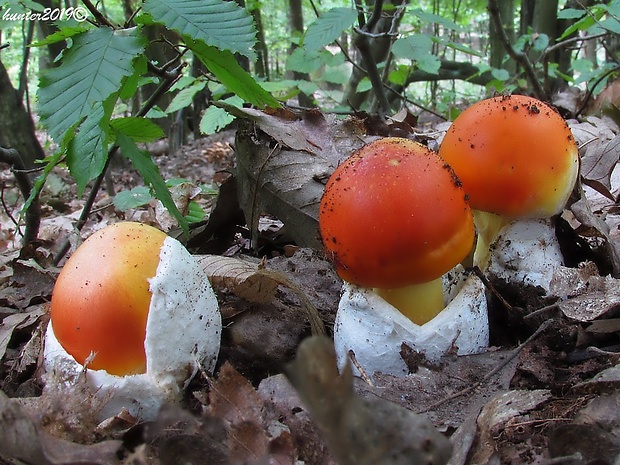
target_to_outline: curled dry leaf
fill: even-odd
[[[571,268],[561,267],[556,270],[551,281],[551,293],[561,298],[557,304],[566,317],[582,322],[590,322],[617,308],[620,304],[620,280],[609,276],[601,277],[589,265],[578,268]]]
[[[230,257],[211,255],[196,255],[196,259],[205,272],[216,289],[227,290],[251,302],[260,303],[271,303],[275,297],[278,286],[282,285],[293,291],[307,315],[313,334],[325,334],[324,325],[316,308],[300,288],[283,274],[276,271],[266,270],[262,264],[257,264]]]
[[[451,456],[451,447],[448,439],[438,432],[427,418],[381,398],[362,398],[354,393],[352,369],[348,363],[339,375],[333,344],[327,337],[310,337],[300,345],[296,360],[287,367],[286,374],[298,393],[302,401],[322,431],[333,455],[340,465],[357,465],[446,464]]]

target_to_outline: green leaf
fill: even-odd
[[[269,107],[276,108],[280,106],[279,102],[257,83],[253,77],[239,65],[234,56],[230,51],[224,50],[220,50],[215,47],[207,45],[203,42],[195,41],[188,37],[184,37],[186,43],[193,52],[220,81],[226,88],[245,101],[261,108]]]
[[[287,71],[292,71],[302,73],[312,73],[322,66],[326,64],[326,51],[311,51],[304,48],[298,47],[287,57],[286,66]]]
[[[201,119],[199,127],[201,133],[209,135],[215,133],[229,125],[235,118],[235,117],[222,108],[212,105],[206,109]],[[243,105],[243,100],[235,96],[222,101],[239,108]]]
[[[235,117],[223,109],[212,105],[206,109],[200,121],[199,128],[201,133],[207,135],[212,135],[223,129],[236,119]]]
[[[32,47],[39,47],[63,41],[74,36],[83,32],[87,31],[89,28],[88,24],[82,23],[76,26],[65,27],[49,35],[43,39],[39,41],[34,42],[29,45]]]
[[[218,0],[146,0],[143,6],[144,11],[150,15],[156,23],[160,23],[182,35],[186,35],[197,41],[202,41],[208,45],[246,56],[252,60],[256,58],[254,48],[256,31],[251,15],[234,1]]]
[[[186,220],[190,223],[195,223],[203,220],[206,216],[206,211],[202,208],[198,202],[191,200],[188,205],[188,211],[186,217],[185,215]]]
[[[146,205],[153,200],[150,188],[146,186],[138,186],[132,189],[119,192],[115,195],[113,203],[117,209],[124,212],[128,210],[137,208]]]
[[[155,193],[156,197],[161,201],[164,206],[178,222],[185,232],[189,231],[187,221],[180,212],[174,202],[165,182],[162,177],[157,166],[148,153],[139,149],[133,140],[120,132],[116,132],[116,141],[120,148],[124,156],[130,160],[134,168],[139,172],[145,183],[151,187]]]
[[[78,197],[82,195],[88,182],[100,175],[104,167],[107,160],[107,134],[100,124],[104,116],[104,110],[103,105],[99,105],[95,109],[80,125],[75,136],[68,144],[66,162],[72,176],[75,180],[77,185],[77,191]]]
[[[196,80],[193,84],[179,91],[174,97],[168,106],[166,110],[167,113],[171,113],[187,107],[191,105],[194,97],[196,94],[205,88],[206,84],[205,80]]]
[[[510,78],[510,74],[507,70],[494,68],[491,71],[492,76],[497,80],[502,81],[506,81]]]
[[[415,62],[416,66],[421,70],[433,74],[437,74],[441,65],[440,61],[436,56],[432,54],[432,47],[433,41],[429,36],[422,34],[417,34],[398,39],[394,42],[392,50],[395,56],[401,58],[409,59]]]
[[[311,51],[316,51],[338,39],[342,33],[350,28],[357,18],[357,14],[356,10],[349,8],[333,8],[324,13],[309,26],[303,38],[302,45],[304,49]]]
[[[582,9],[566,8],[558,12],[557,18],[560,19],[575,19],[583,17],[586,13],[586,10]]]
[[[144,46],[137,29],[113,31],[107,28],[100,28],[79,34],[74,37],[73,44],[58,67],[50,69],[41,79],[41,86],[38,93],[40,113],[44,124],[50,134],[56,141],[60,141],[67,130],[93,113],[94,108],[119,89],[123,78],[133,73],[132,60],[144,51]]]
[[[165,137],[164,131],[156,124],[147,118],[139,117],[124,117],[122,118],[117,118],[110,121],[110,126],[116,131],[128,136],[136,142],[141,143],[151,142],[159,139]]]
[[[436,14],[426,12],[420,9],[415,9],[410,12],[421,20],[424,23],[429,23],[441,25],[448,29],[456,31],[462,31],[463,27],[448,19]]]

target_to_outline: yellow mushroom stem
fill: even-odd
[[[474,217],[474,222],[476,227],[477,237],[473,261],[473,264],[483,270],[488,266],[490,255],[490,248],[497,237],[501,229],[512,221],[512,219],[502,216],[478,210],[472,210]]]
[[[400,288],[390,289],[375,288],[374,291],[381,297],[415,323],[421,325],[433,319],[445,306],[442,279],[441,277],[428,282],[419,284],[414,284]]]

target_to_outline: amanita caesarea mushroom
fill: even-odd
[[[67,261],[57,279],[51,301],[51,318],[46,335],[44,357],[46,369],[55,372],[54,380],[74,378],[83,371],[94,392],[107,399],[107,404],[101,413],[102,417],[114,415],[124,408],[139,418],[152,419],[163,404],[178,401],[184,386],[199,369],[213,370],[219,351],[221,332],[221,320],[217,300],[206,275],[182,244],[154,227],[134,222],[121,222],[107,226],[90,236]]]
[[[550,223],[547,219],[562,211],[574,187],[579,171],[578,149],[570,129],[559,113],[542,101],[522,95],[492,97],[474,104],[459,115],[448,130],[440,146],[439,155],[451,165],[461,180],[476,219],[478,239],[475,261],[482,269],[488,265],[489,247],[501,229],[520,220],[519,230],[532,237],[542,234],[540,243],[545,245]],[[535,253],[531,241],[521,248],[516,237],[506,230],[501,234],[510,236],[511,253],[524,258]],[[547,251],[550,267],[556,262],[560,249],[555,245],[555,252]],[[546,258],[542,255],[531,259],[542,262]],[[509,261],[511,257],[502,257],[500,261]],[[497,253],[501,253],[503,247],[496,247]]]
[[[475,234],[472,214],[459,180],[451,168],[438,155],[419,143],[404,138],[383,138],[367,144],[338,166],[328,181],[319,209],[319,222],[323,244],[339,275],[346,281],[344,294],[340,302],[335,327],[336,349],[341,360],[352,349],[358,361],[369,372],[380,371],[402,374],[408,371],[399,353],[401,344],[405,342],[435,361],[452,347],[463,353],[475,352],[486,346],[488,337],[486,303],[479,281],[473,277],[467,280],[465,286],[478,296],[474,311],[446,307],[446,295],[441,276],[456,266],[472,251]]]

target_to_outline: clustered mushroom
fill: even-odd
[[[219,352],[221,323],[217,300],[206,275],[182,244],[154,227],[134,222],[121,222],[107,226],[93,234],[79,246],[63,267],[55,285],[51,302],[51,318],[46,335],[45,366],[55,379],[72,378],[86,369],[86,378],[97,394],[109,398],[101,416],[114,415],[124,408],[139,418],[148,419],[154,417],[163,403],[178,401],[184,384],[200,369],[213,370]]]
[[[473,264],[485,268],[489,260],[489,247],[504,226],[520,219],[511,231],[503,231],[508,243],[525,232],[530,236],[524,246],[528,247],[535,241],[543,242],[548,235],[537,228],[547,219],[562,211],[573,189],[580,168],[576,144],[568,126],[557,112],[541,101],[525,96],[513,95],[486,99],[463,111],[448,130],[437,155],[419,144],[405,139],[387,138],[373,141],[355,153],[336,169],[326,185],[319,212],[320,231],[325,248],[345,284],[336,319],[334,338],[340,361],[347,358],[351,349],[363,368],[399,374],[405,372],[399,353],[403,342],[410,343],[434,362],[452,348],[461,354],[478,352],[488,343],[488,323],[483,292],[470,275],[452,303],[445,308],[439,277],[473,252]],[[474,253],[470,206],[473,210],[477,239]],[[527,251],[515,250],[514,246],[508,253],[516,253],[520,261],[527,260]],[[549,253],[557,261],[559,253]],[[411,323],[402,320],[405,314]]]
[[[568,125],[555,109],[539,100],[523,95],[493,97],[479,102],[465,109],[453,122],[440,145],[439,154],[455,170],[462,182],[474,212],[479,239],[475,260],[476,264],[484,268],[488,262],[490,245],[501,228],[517,219],[533,218],[538,219],[550,218],[562,211],[574,187],[579,171],[579,160],[577,146]]]

